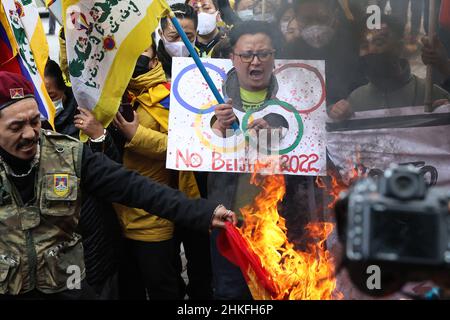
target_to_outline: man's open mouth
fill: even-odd
[[[265,73],[261,70],[253,70],[248,74],[250,74],[250,78],[254,79],[255,80],[259,80],[263,78],[264,74]]]
[[[28,141],[30,142],[22,143],[19,147],[19,149],[23,151],[28,151],[32,149],[36,144],[36,142],[34,141]]]

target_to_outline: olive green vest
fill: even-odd
[[[72,265],[80,268],[82,280],[85,274],[83,251],[80,235],[75,232],[78,225],[81,201],[80,176],[83,144],[79,141],[67,136],[58,134],[54,132],[42,130],[40,142],[40,158],[35,180],[35,199],[28,204],[23,204],[18,191],[8,176],[8,167],[0,160],[0,294],[15,294],[23,293],[36,289],[45,293],[59,292],[67,289],[67,280],[74,272],[67,268]]]

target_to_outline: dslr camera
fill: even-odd
[[[362,291],[371,295],[384,295],[396,292],[407,282],[429,280],[434,275],[443,271],[449,278],[450,266],[450,215],[449,211],[450,191],[437,188],[429,188],[423,174],[414,166],[401,166],[393,165],[378,178],[367,178],[357,181],[347,192],[342,194],[335,207],[339,239],[344,245],[344,263],[354,284]],[[381,290],[367,289],[367,268],[370,264],[378,266],[381,271]]]

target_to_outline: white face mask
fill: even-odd
[[[171,42],[167,41],[165,37],[161,36],[162,40],[163,40],[164,46],[168,54],[172,57],[189,57],[190,54],[189,51],[185,45],[183,41]],[[191,45],[195,46],[195,43]]]
[[[53,101],[53,103],[55,107],[55,117],[59,115],[64,109],[62,99],[58,99],[60,100]]]
[[[237,14],[242,21],[246,21],[253,20],[253,15],[254,17],[253,10],[247,9],[246,10],[242,10],[237,12]]]
[[[204,36],[202,35],[206,35],[210,34],[216,29],[217,25],[217,18],[218,12],[212,13],[213,14],[202,12],[201,11],[198,15],[198,34]]]
[[[255,15],[254,14],[251,20],[259,21],[263,21],[271,23],[275,20],[274,16],[266,13],[265,15],[261,14]]]
[[[332,27],[325,25],[313,25],[302,30],[301,35],[305,42],[311,46],[315,48],[321,48],[325,46],[330,43],[334,35],[335,31]]]

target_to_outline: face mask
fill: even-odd
[[[217,25],[216,26],[218,12],[212,14],[208,13],[200,12],[198,15],[198,31],[199,35],[206,35],[210,34],[216,29]]]
[[[252,16],[252,20],[259,21],[263,21],[271,23],[275,20],[275,17],[266,13],[265,15],[260,14]]]
[[[288,30],[289,23],[291,22],[288,21],[284,21],[286,22],[281,22],[280,25],[280,29],[283,34],[286,34]]]
[[[369,54],[361,57],[361,66],[365,73],[367,77],[371,80],[391,79],[399,77],[399,70],[400,58],[397,57],[389,53],[379,53],[377,54]]]
[[[254,14],[253,15],[253,10],[247,9],[246,10],[238,11],[237,14],[242,21],[246,21],[253,20]]]
[[[135,78],[146,73],[150,71],[149,64],[151,59],[148,56],[142,55],[138,58],[134,71],[134,72],[132,77]]]
[[[188,50],[183,41],[171,42],[167,41],[163,35],[162,37],[162,41],[163,39],[164,46],[168,54],[172,57],[189,57],[190,54]]]
[[[302,30],[301,35],[304,41],[309,45],[314,48],[321,48],[325,46],[330,43],[335,33],[334,29],[329,26],[323,25],[313,25]]]
[[[53,103],[55,107],[55,117],[59,115],[64,109],[62,99],[58,99],[60,100],[53,101]]]

